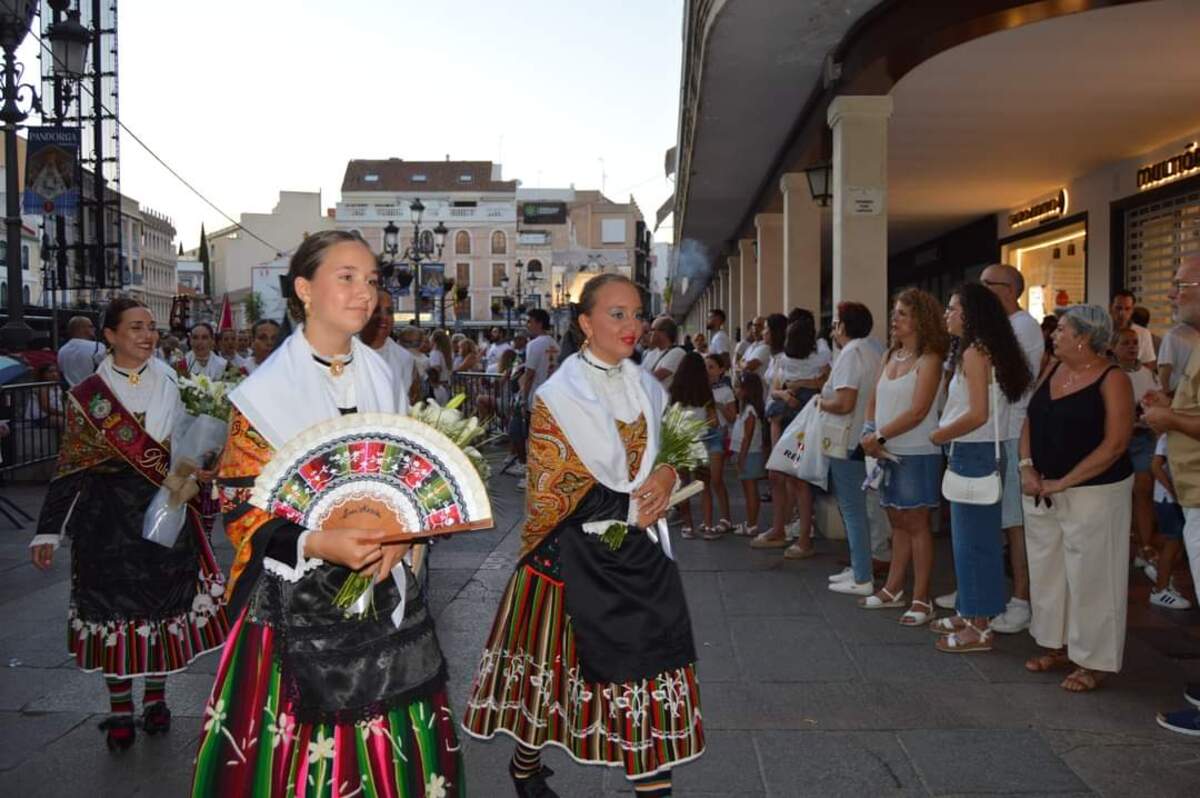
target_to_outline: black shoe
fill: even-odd
[[[539,772],[532,776],[522,779],[516,777],[510,764],[510,773],[518,798],[559,798],[558,794],[551,789],[545,780],[553,774],[553,770],[543,765]]]
[[[132,715],[113,715],[99,724],[100,730],[107,732],[106,743],[109,750],[114,752],[123,751],[131,747],[135,740],[136,734],[134,721]]]
[[[171,713],[165,702],[156,702],[144,708],[142,722],[142,726],[146,733],[152,735],[169,731],[171,723]]]

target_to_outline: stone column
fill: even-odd
[[[739,315],[743,325],[757,316],[757,268],[754,250],[754,241],[750,239],[741,239],[738,243],[738,254],[740,278],[739,303]]]
[[[783,214],[757,214],[755,218],[758,248],[757,315],[763,316],[777,312],[787,313],[783,303]]]
[[[819,324],[821,308],[821,209],[812,199],[806,176],[802,173],[791,173],[781,177],[780,186],[784,204],[783,219],[783,268],[782,289],[785,312],[797,307],[811,311]]]
[[[887,339],[887,152],[888,120],[893,108],[891,96],[839,96],[830,104],[827,116],[833,139],[832,188],[833,199],[832,292],[834,306],[844,300],[861,302],[869,308],[874,319],[873,336],[882,341]]]
[[[728,277],[728,301],[726,306],[727,318],[727,325],[726,330],[730,333],[731,337],[735,337],[733,331],[742,327],[743,323],[740,308],[740,257],[726,257]]]

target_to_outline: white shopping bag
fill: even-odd
[[[822,414],[818,408],[819,396],[814,396],[782,433],[766,464],[768,470],[780,471],[818,486],[823,490],[827,489],[828,459],[822,444]]]

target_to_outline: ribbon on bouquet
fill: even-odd
[[[395,628],[400,629],[404,618],[406,605],[406,583],[405,564],[402,560],[391,569],[390,575],[399,593],[399,602],[392,612],[390,618]],[[347,613],[363,617],[367,612],[373,598],[374,584],[370,590],[365,590],[352,605],[348,608]]]

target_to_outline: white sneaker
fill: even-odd
[[[1029,601],[1016,598],[1011,598],[1007,604],[1005,611],[992,619],[989,627],[996,632],[1006,634],[1015,634],[1023,631],[1029,627],[1031,619],[1031,609]]]
[[[851,578],[843,581],[831,582],[828,586],[828,590],[838,593],[859,596],[869,596],[875,594],[874,586],[872,581],[861,583],[856,583],[851,575]]]
[[[1182,596],[1171,587],[1167,587],[1160,591],[1153,591],[1150,595],[1150,604],[1167,609],[1178,610],[1186,610],[1191,608],[1191,602]]]
[[[800,533],[800,522],[798,519],[785,525],[785,537],[789,540],[794,540],[798,538]]]
[[[852,581],[853,577],[853,571],[851,567],[845,567],[843,570],[828,577],[828,582],[833,583],[847,581]]]
[[[1152,583],[1157,583],[1158,574],[1156,564],[1149,562],[1145,562],[1145,564],[1141,566],[1144,574]]]
[[[952,610],[956,607],[957,592],[956,591],[937,597],[933,600],[936,606],[943,609]]]

